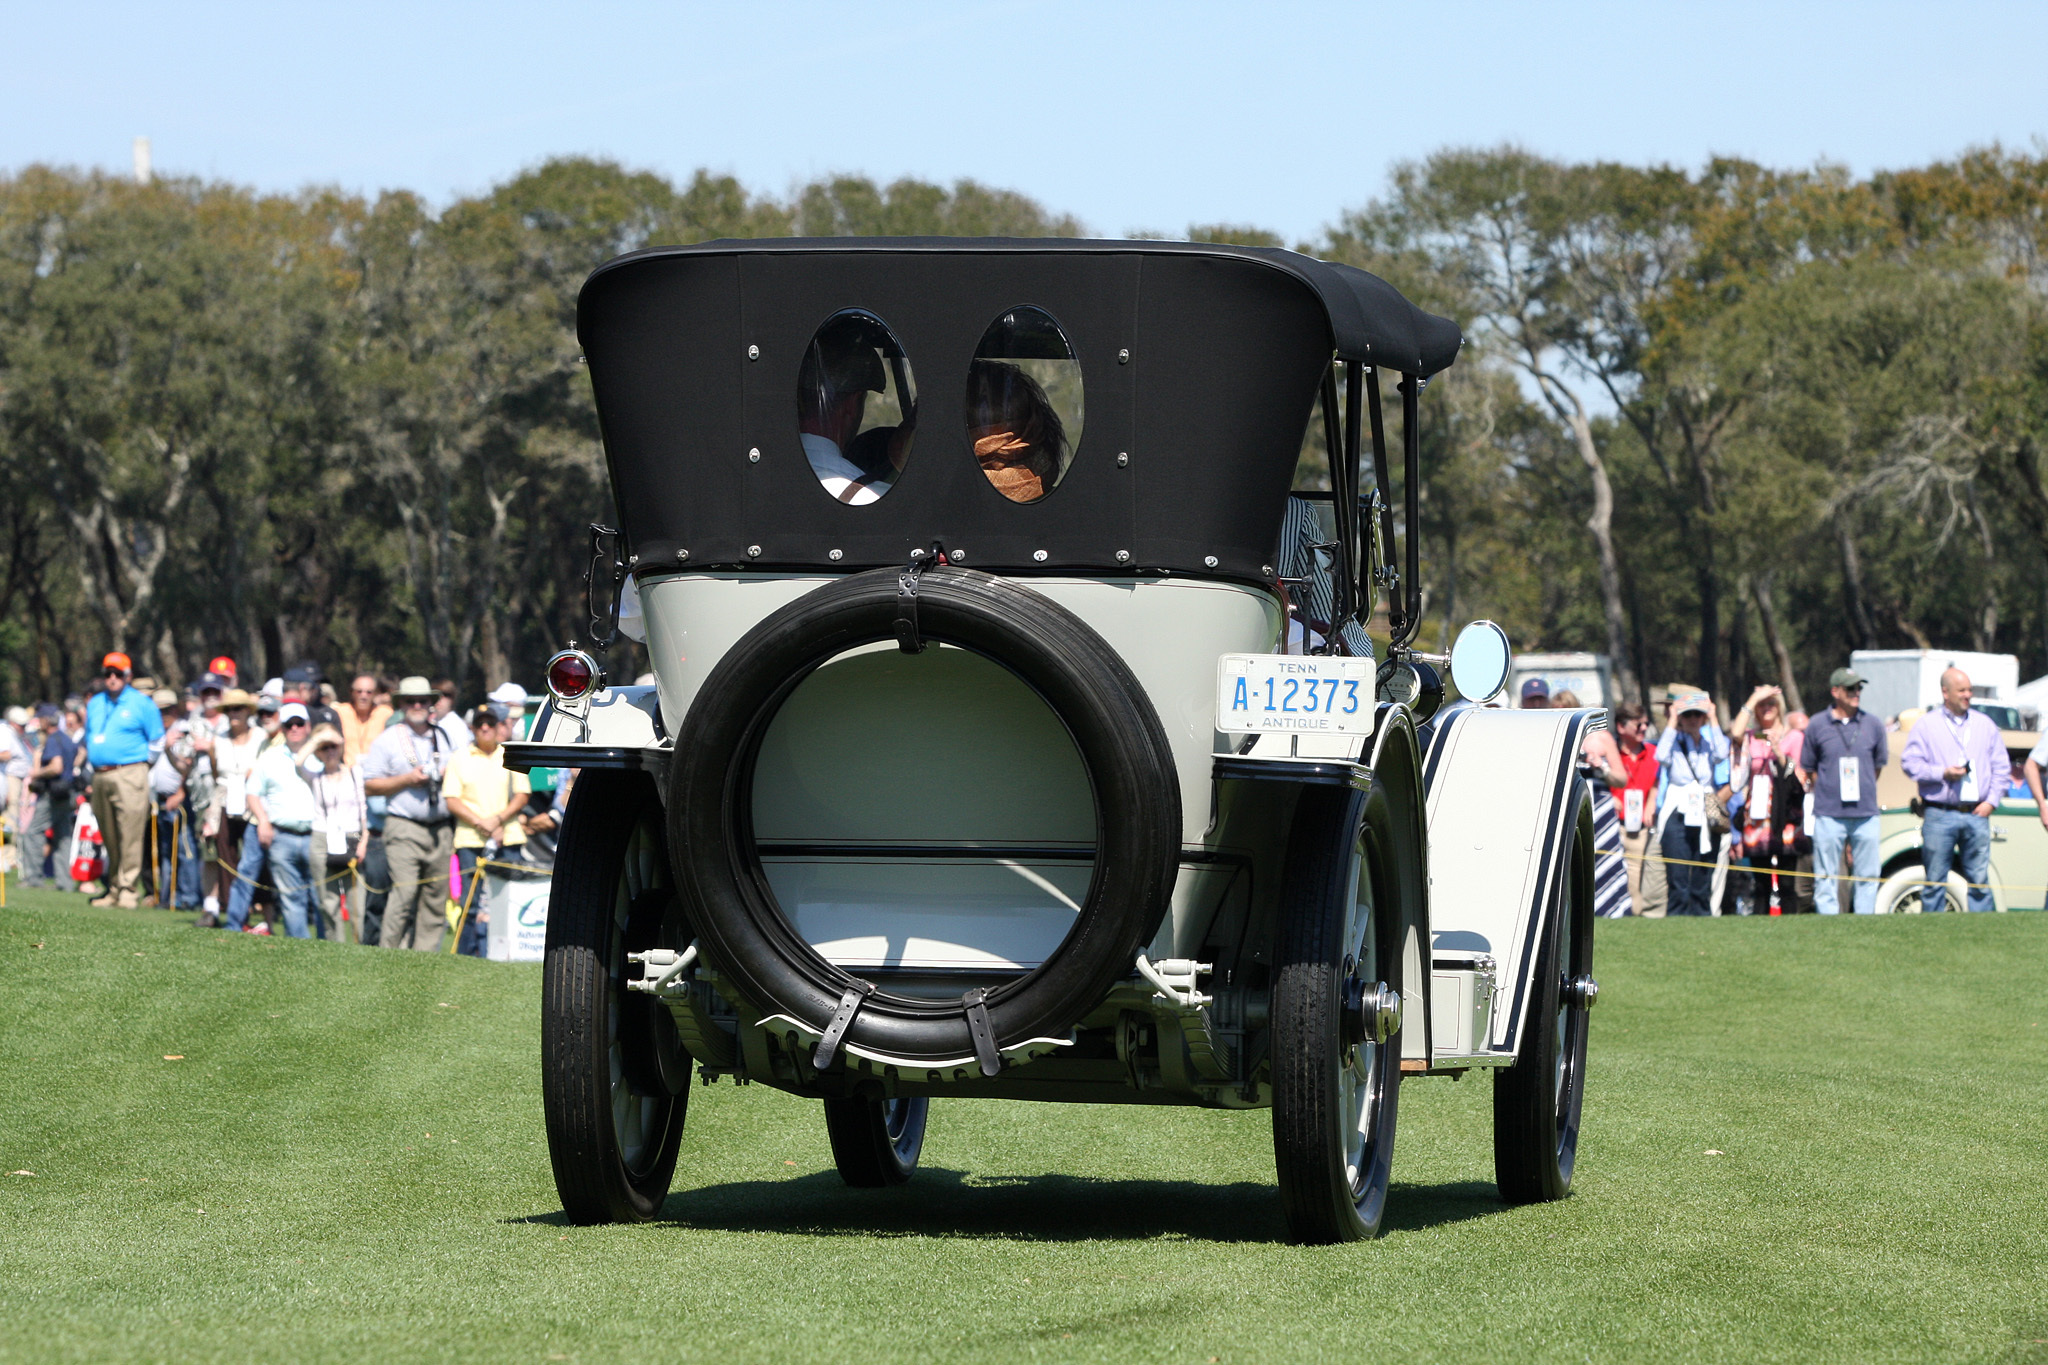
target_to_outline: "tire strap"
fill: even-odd
[[[835,1064],[845,1035],[865,1001],[878,988],[872,983],[863,983],[863,986],[851,987],[844,993],[836,1011],[814,1052],[812,1064],[817,1071],[826,1071]]]
[[[982,1074],[987,1077],[995,1077],[1002,1070],[1002,1060],[996,1045],[993,1029],[986,1007],[986,989],[974,987],[963,995],[962,1002],[974,1049]]]
[[[931,551],[913,551],[910,562],[899,574],[898,610],[894,625],[900,651],[906,654],[919,654],[926,648],[919,629],[917,592],[922,573],[931,563],[947,564],[943,545],[935,541]]]

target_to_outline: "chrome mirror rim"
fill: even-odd
[[[1483,619],[1471,622],[1461,630],[1452,648],[1449,667],[1453,682],[1464,699],[1483,706],[1505,694],[1513,674],[1513,651],[1506,633],[1496,622]],[[1496,677],[1490,665],[1496,650],[1499,663]]]

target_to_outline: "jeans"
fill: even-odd
[[[154,878],[158,903],[164,908],[194,909],[199,906],[201,899],[201,856],[196,835],[185,809],[156,813]]]
[[[485,873],[477,867],[484,850],[472,847],[456,848],[455,854],[462,881],[463,904],[466,908],[456,953],[480,958],[487,956],[489,926],[484,918],[487,909]]]
[[[323,940],[328,936],[325,916],[319,912],[310,833],[294,833],[276,829],[269,854],[272,874],[288,936],[305,939],[315,934]]]
[[[1815,815],[1814,851],[1815,875],[1815,911],[1826,916],[1840,913],[1837,877],[1841,876],[1845,842],[1852,855],[1854,876],[1871,879],[1855,882],[1852,905],[1856,914],[1874,914],[1880,857],[1880,830],[1877,816],[1839,818]]]
[[[225,927],[232,931],[240,931],[248,921],[258,883],[265,869],[266,851],[261,842],[257,826],[251,820],[240,831],[238,868],[230,889],[227,916]]]
[[[1927,886],[1922,889],[1924,913],[1938,913],[1946,910],[1946,878],[1959,850],[1963,878],[1972,885],[1967,894],[1967,909],[1972,912],[1989,912],[1996,908],[1988,886],[1991,836],[1989,817],[1929,807],[1923,812],[1922,847]]]
[[[1690,865],[1697,863],[1714,863],[1720,835],[1710,836],[1708,851],[1700,852],[1698,827],[1690,826],[1675,815],[1665,822],[1659,848],[1666,859],[1676,860],[1665,864],[1668,900],[1667,916],[1708,916],[1711,912],[1710,899],[1714,872],[1712,867]]]
[[[383,916],[390,891],[390,875],[385,856],[384,843],[381,833],[373,832],[368,842],[366,853],[359,868],[360,906],[356,908],[359,945],[375,946],[379,943]]]

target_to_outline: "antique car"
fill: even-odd
[[[820,1102],[838,1170],[851,1186],[895,1186],[913,1175],[934,1098],[1271,1107],[1280,1202],[1295,1240],[1323,1243],[1375,1236],[1385,1210],[1402,1079],[1492,1072],[1496,1179],[1511,1202],[1562,1198],[1573,1175],[1583,1098],[1592,955],[1592,822],[1575,759],[1598,712],[1492,709],[1511,668],[1505,633],[1474,622],[1446,658],[1418,652],[1419,394],[1460,352],[1461,333],[1369,273],[1280,250],[1150,242],[802,239],[644,250],[605,264],[582,288],[578,317],[620,524],[593,528],[592,633],[548,661],[548,705],[508,763],[579,768],[560,843],[544,965],[544,1102],[552,1165],[567,1216],[582,1223],[655,1217],[673,1180],[693,1072]],[[594,651],[623,623],[646,642],[652,686],[611,685]],[[1390,451],[1381,372],[1398,391],[1400,451]],[[1319,453],[1325,490],[1294,489],[1305,448]],[[1367,634],[1384,596],[1386,644]],[[1406,470],[1396,533],[1394,461]]]

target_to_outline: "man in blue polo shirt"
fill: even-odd
[[[125,653],[109,652],[102,662],[103,690],[89,698],[86,711],[86,755],[93,768],[91,803],[101,831],[109,873],[106,894],[90,902],[94,905],[138,908],[139,890],[147,829],[151,818],[148,775],[150,765],[161,751],[164,735],[160,714],[152,700],[129,687],[131,661]]]
[[[1876,787],[1877,775],[1888,759],[1888,743],[1883,722],[1860,709],[1860,696],[1866,680],[1851,669],[1841,667],[1830,676],[1831,707],[1812,719],[1805,733],[1799,765],[1801,779],[1814,799],[1815,908],[1821,915],[1839,914],[1838,882],[1845,844],[1853,856],[1855,914],[1873,914],[1881,846]]]

